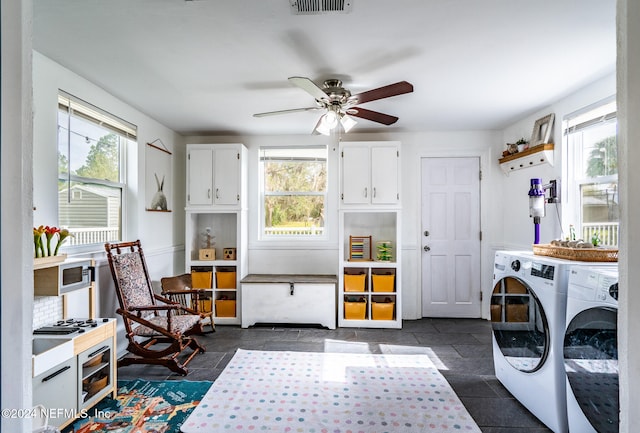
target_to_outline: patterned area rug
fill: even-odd
[[[312,433],[401,432],[481,432],[451,387],[426,355],[389,355],[256,351],[238,350],[234,357],[181,427],[184,433],[199,433],[268,431]]]
[[[89,417],[85,419],[80,419],[64,430],[64,433],[115,433],[180,433],[180,427],[186,418],[198,404],[213,382],[131,380],[133,381],[119,381],[117,399],[106,398],[97,404],[95,408],[89,411]]]

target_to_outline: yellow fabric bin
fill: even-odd
[[[211,299],[204,299],[199,301],[199,306],[200,312],[211,312],[212,310],[212,303]]]
[[[205,288],[212,288],[212,277],[213,271],[191,271],[191,284],[192,288],[198,288],[196,289]]]
[[[383,302],[385,303],[377,302],[372,302],[372,320],[393,320],[395,307],[395,302]]]
[[[215,301],[216,311],[215,313],[216,317],[236,317],[236,300],[229,300],[219,299]]]
[[[217,270],[216,273],[216,288],[221,289],[236,289],[236,271],[225,271]]]
[[[366,316],[366,312],[367,302],[350,302],[344,301],[344,315],[345,319],[350,320],[364,320]]]
[[[372,274],[372,284],[374,292],[395,292],[395,274]]]
[[[366,274],[344,274],[344,292],[365,292],[365,282]]]

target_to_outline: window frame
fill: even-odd
[[[72,152],[69,140],[74,131],[69,131],[69,122],[67,125],[67,151],[66,155],[69,161],[68,172],[61,172],[58,166],[57,181],[68,182],[67,188],[74,184],[93,185],[119,189],[120,195],[119,234],[118,239],[108,240],[112,243],[127,238],[127,204],[128,200],[127,167],[127,155],[130,146],[137,144],[137,126],[118,117],[90,103],[63,91],[59,89],[57,113],[58,118],[63,113],[69,117],[69,121],[74,117],[94,124],[116,135],[118,142],[119,181],[115,181],[104,179],[86,177],[71,173],[71,156]],[[102,241],[72,245],[67,242],[61,247],[62,251],[71,254],[90,252],[96,250],[96,246],[102,245]],[[60,206],[57,205],[57,219],[59,228],[66,227],[60,223]],[[60,138],[56,136],[56,155],[60,155]],[[57,128],[61,127],[59,119]]]
[[[330,182],[330,163],[329,146],[325,145],[281,145],[279,146],[261,146],[258,150],[258,163],[259,167],[258,174],[259,179],[258,186],[259,203],[260,203],[258,215],[258,234],[257,238],[259,241],[291,243],[310,242],[317,244],[322,242],[326,242],[329,238],[329,211],[330,204],[329,200]],[[324,152],[324,161],[326,173],[326,179],[324,192],[300,191],[291,191],[269,192],[265,192],[265,168],[263,151],[289,151],[295,149],[322,149]],[[310,234],[299,235],[271,234],[267,234],[265,224],[266,206],[266,197],[277,197],[279,196],[300,196],[323,197],[324,221],[321,234],[314,235]],[[281,159],[290,161],[295,159],[289,157]]]

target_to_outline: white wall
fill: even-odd
[[[249,273],[279,272],[284,273],[318,273],[335,274],[338,268],[337,208],[339,192],[337,144],[335,140],[324,136],[303,135],[289,136],[193,136],[185,137],[185,143],[210,143],[243,142],[249,150],[248,190],[249,198]],[[483,131],[457,131],[452,132],[398,133],[378,133],[374,134],[350,133],[342,137],[344,141],[401,141],[401,175],[402,226],[403,260],[402,267],[403,319],[416,319],[421,317],[421,278],[420,259],[422,250],[420,230],[420,158],[431,156],[480,156],[483,173],[481,198],[483,230],[485,234],[482,253],[482,289],[489,294],[491,290],[493,251],[491,247],[501,236],[499,202],[491,192],[500,186],[496,159],[491,154],[491,148],[500,138],[499,132]],[[329,144],[329,208],[325,214],[334,216],[327,219],[329,238],[327,242],[312,245],[306,241],[298,244],[262,241],[258,240],[258,210],[256,206],[259,202],[258,151],[261,146],[288,145],[308,145],[313,144]],[[487,317],[488,305],[483,307],[483,316]]]
[[[57,170],[57,103],[58,89],[63,90],[137,126],[138,136],[138,145],[128,149],[127,156],[128,171],[127,178],[128,185],[126,215],[127,230],[125,234],[126,239],[140,238],[147,250],[161,249],[182,243],[184,222],[184,147],[180,136],[107,92],[38,52],[33,52],[34,118],[34,215],[34,225],[57,225]],[[145,143],[149,142],[160,139],[172,153],[173,170],[171,182],[173,195],[170,199],[173,213],[145,212],[145,153],[148,147]]]
[[[640,122],[640,73],[640,2],[629,0],[618,0],[618,65],[619,155],[619,172],[621,215],[620,269],[619,328],[618,336],[620,371],[620,403],[621,415],[620,432],[625,433],[637,432],[640,425],[640,393],[640,346],[638,342],[638,333],[640,329],[640,292],[639,288],[640,274],[639,258],[640,253],[640,172],[638,168],[640,164]]]
[[[1,376],[0,408],[5,409],[22,409],[31,407],[32,394],[31,385],[31,327],[33,292],[31,214],[32,210],[31,79],[31,2],[27,0],[0,3],[0,64],[2,68],[0,75],[1,138],[0,158],[2,178],[0,197],[1,247],[0,284]],[[31,419],[0,416],[0,430],[4,432],[31,431]]]
[[[530,138],[535,120],[551,113],[555,113],[555,123],[552,137],[555,144],[553,166],[545,164],[519,170],[504,176],[499,194],[503,197],[508,197],[509,203],[503,210],[504,223],[502,237],[505,247],[511,249],[531,249],[531,245],[534,241],[534,231],[533,220],[529,216],[528,194],[531,178],[541,178],[545,184],[554,179],[558,181],[560,192],[560,204],[547,204],[545,217],[541,219],[540,242],[547,243],[556,238],[561,238],[561,225],[558,217],[567,212],[563,235],[568,235],[568,226],[571,222],[570,208],[575,206],[568,202],[565,178],[566,162],[562,160],[562,120],[564,116],[615,94],[616,90],[615,72],[595,82],[540,111],[510,126],[503,131],[501,143],[494,146],[495,153],[499,156],[506,147],[506,143],[512,143],[521,137]]]
[[[125,240],[141,239],[154,287],[159,288],[159,278],[183,272],[184,266],[184,235],[185,153],[181,136],[123,102],[99,87],[37,52],[33,52],[33,147],[34,151],[33,166],[33,223],[29,217],[28,226],[57,225],[57,124],[58,106],[57,102],[58,90],[63,90],[137,126],[138,144],[127,149],[127,182],[128,186],[126,204],[123,210],[126,223]],[[147,149],[146,143],[159,139],[172,153],[171,194],[169,201],[172,212],[145,212],[145,157]],[[104,246],[100,245],[90,250],[74,251],[69,253],[87,257],[95,257],[97,264],[97,315],[114,317],[117,304],[112,280],[105,257]],[[70,297],[68,316],[82,316],[86,309],[83,296]],[[126,342],[120,332],[118,343],[121,353]]]

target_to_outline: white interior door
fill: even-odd
[[[479,159],[471,157],[463,158],[423,158],[421,162],[421,210],[422,226],[420,243],[422,250],[422,317],[465,317],[476,318],[481,316],[480,261],[480,178]]]

